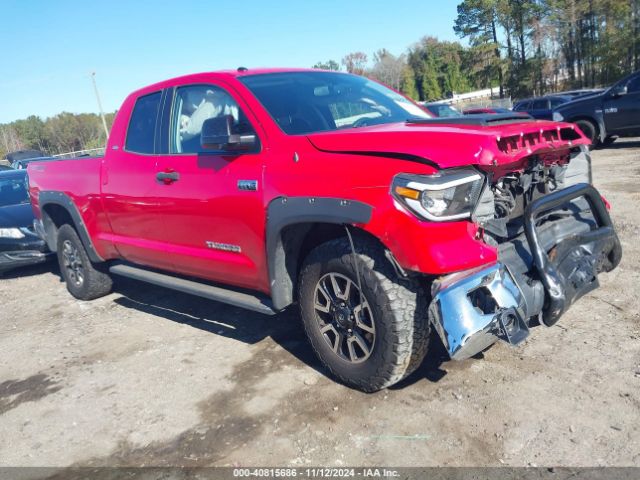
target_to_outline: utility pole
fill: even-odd
[[[100,113],[105,133],[105,144],[108,139],[109,133],[106,121],[101,102],[95,78],[95,72],[91,72],[91,76],[94,90]]]

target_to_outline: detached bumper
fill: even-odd
[[[523,294],[506,267],[499,262],[488,268],[451,275],[434,285],[434,296],[429,309],[429,317],[451,358],[455,360],[461,360],[471,357],[501,339],[513,344],[520,343],[528,334],[528,327],[524,320],[527,314],[526,304]]]
[[[621,260],[621,246],[606,208],[599,193],[590,185],[580,184],[550,194],[531,203],[525,213],[525,234],[501,246],[504,255],[499,262],[489,267],[451,274],[433,283],[432,290],[433,299],[429,308],[430,320],[452,359],[459,360],[471,357],[501,339],[515,346],[528,336],[530,323],[534,319],[549,326],[554,324],[570,305],[586,293],[598,287],[597,274],[614,269]],[[541,227],[542,232],[538,232],[537,217],[583,197],[590,208],[579,213],[575,220],[549,221]],[[585,212],[592,217],[585,221]]]

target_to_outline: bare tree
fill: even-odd
[[[400,90],[404,74],[404,71],[407,66],[406,58],[404,54],[397,57],[393,55],[385,49],[380,49],[374,55],[374,65],[371,71],[371,76],[381,82],[396,90]]]
[[[358,51],[350,53],[343,57],[342,62],[346,69],[349,73],[353,73],[359,75],[363,75],[366,71],[366,67],[368,60],[367,55],[363,52]]]
[[[23,149],[26,147],[19,137],[16,131],[12,126],[8,125],[0,125],[0,150],[5,153],[1,156],[3,156],[10,152]]]

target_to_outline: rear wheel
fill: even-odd
[[[305,259],[299,279],[299,301],[304,327],[310,342],[319,359],[336,378],[349,386],[368,392],[376,391],[394,384],[407,376],[419,366],[426,353],[429,335],[427,315],[427,298],[421,285],[416,280],[399,278],[381,247],[366,239],[358,243],[354,257],[348,239],[332,240],[317,247]]]
[[[60,270],[69,292],[75,297],[82,300],[91,300],[108,294],[112,287],[112,280],[108,274],[99,270],[92,264],[80,239],[72,226],[65,224],[58,229],[57,246],[57,254]]]

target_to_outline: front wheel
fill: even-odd
[[[399,278],[381,247],[366,239],[356,242],[356,255],[353,254],[348,239],[340,238],[323,244],[315,248],[305,260],[299,277],[298,296],[304,327],[312,347],[320,360],[337,379],[349,386],[368,392],[376,391],[394,384],[406,377],[420,365],[426,353],[429,335],[429,326],[427,316],[427,298],[418,280]]]
[[[72,226],[65,224],[58,229],[57,244],[57,255],[61,274],[66,283],[68,291],[76,298],[83,300],[91,300],[108,294],[112,287],[112,281],[109,275],[99,270],[92,264],[76,231]]]
[[[575,122],[576,124],[587,138],[590,140],[592,146],[596,146],[599,142],[598,135],[598,129],[594,122],[586,119],[580,119]]]

